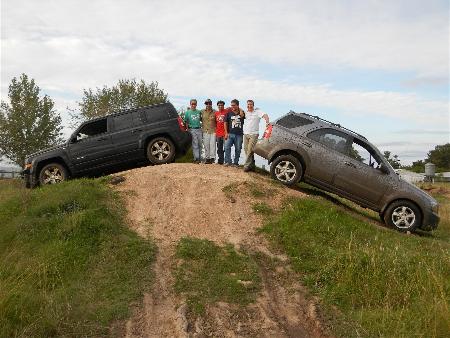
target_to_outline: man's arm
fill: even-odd
[[[228,137],[228,124],[225,120],[224,125],[224,139],[226,140]]]
[[[269,123],[269,118],[267,114],[265,112],[262,117],[265,119],[266,123],[267,126],[270,122]]]

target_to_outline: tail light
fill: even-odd
[[[179,115],[178,118],[178,122],[179,126],[182,131],[186,131],[186,128],[184,123],[181,117]]]
[[[272,133],[272,126],[270,123],[266,128],[263,135],[263,139],[269,139]]]

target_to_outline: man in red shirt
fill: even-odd
[[[224,139],[225,135],[224,122],[228,111],[224,108],[225,102],[221,100],[217,102],[218,109],[219,110],[215,112],[216,124],[216,138],[217,146],[218,164],[223,164],[224,162]]]

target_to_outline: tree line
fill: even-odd
[[[2,100],[0,106],[0,158],[5,157],[23,167],[26,155],[63,142],[61,131],[63,127],[61,117],[54,107],[54,101],[47,95],[41,95],[41,92],[34,79],[30,79],[25,73],[18,78],[14,77],[9,86],[8,94],[9,102]],[[149,82],[123,79],[111,87],[105,86],[101,88],[90,89],[84,89],[81,101],[77,102],[77,109],[69,109],[73,125],[77,125],[83,121],[98,117],[104,116],[113,112],[138,107],[167,102],[168,94],[160,88],[158,82]],[[384,155],[394,168],[404,168],[423,173],[425,163],[430,162],[434,163],[440,171],[450,170],[450,143],[442,145],[437,145],[434,149],[429,151],[426,159],[413,162],[411,166],[402,166],[398,155],[394,155],[389,151],[385,151]]]

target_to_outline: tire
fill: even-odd
[[[68,172],[64,166],[58,163],[51,163],[46,165],[40,170],[39,175],[39,182],[42,187],[44,185],[60,183],[68,179]]]
[[[164,164],[173,162],[175,155],[175,147],[173,143],[170,139],[163,137],[158,137],[151,140],[147,146],[147,157],[149,161],[153,164]]]
[[[295,157],[291,155],[280,155],[272,162],[270,170],[272,178],[280,182],[285,185],[290,186],[296,184],[301,178],[303,174],[303,169],[302,165],[299,160]]]
[[[418,207],[414,204],[406,200],[400,200],[394,202],[389,205],[384,214],[384,220],[387,225],[401,232],[413,231],[417,228],[421,226],[422,220],[422,216],[420,211]]]

